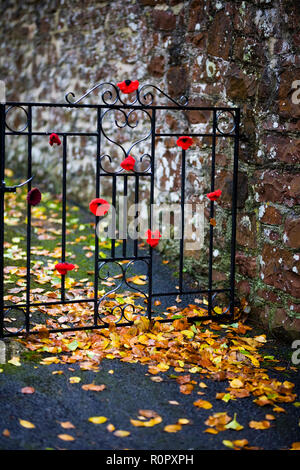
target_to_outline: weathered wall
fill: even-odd
[[[300,16],[300,4],[294,0],[254,1],[192,0],[188,1],[164,0],[70,1],[46,0],[42,2],[26,0],[19,2],[2,0],[1,31],[1,67],[0,79],[5,80],[8,100],[62,101],[65,91],[74,91],[78,97],[96,82],[107,80],[117,82],[126,78],[139,79],[141,83],[153,82],[176,98],[183,93],[189,94],[191,103],[241,106],[242,112],[242,139],[240,151],[240,169],[237,266],[239,291],[251,300],[253,314],[274,328],[282,327],[288,331],[300,331],[300,106],[292,88],[293,81],[300,80],[299,34]],[[87,183],[84,176],[90,164],[88,145],[74,146],[71,172],[82,175],[81,185]],[[172,164],[175,158],[170,141],[162,165],[161,181],[177,186],[177,165]],[[220,148],[218,152],[218,185],[227,192],[227,150]],[[196,129],[207,120],[203,114],[195,112],[188,116],[186,127]],[[192,162],[189,174],[189,184],[201,193],[204,187]],[[56,111],[47,116],[40,116],[41,128],[48,130],[49,122],[56,123],[62,118]],[[50,152],[47,144],[40,143],[38,154],[33,157],[43,167],[40,151]],[[45,163],[55,176],[58,170],[54,158],[51,164]],[[170,128],[176,128],[176,122],[170,113],[168,124]],[[9,157],[12,163],[22,157],[15,154]],[[226,230],[226,221],[220,211],[220,220]],[[216,269],[214,277],[222,279],[222,273]],[[67,122],[75,124],[71,114]],[[91,117],[87,115],[86,122],[90,123]]]

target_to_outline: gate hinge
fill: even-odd
[[[4,192],[16,192],[16,189],[21,187],[29,183],[35,177],[33,176],[24,182],[18,185],[12,186],[6,186],[6,185],[5,181],[2,181],[0,186],[0,190]]]

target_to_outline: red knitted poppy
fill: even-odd
[[[32,188],[27,194],[27,201],[29,205],[36,206],[41,200],[41,193],[39,189],[37,188]]]
[[[132,81],[130,80],[124,80],[124,81],[117,83],[117,85],[123,93],[128,94],[133,92],[138,89],[139,85],[139,81],[137,80]]]
[[[222,193],[223,192],[219,189],[215,191],[207,194],[205,195],[212,201],[216,201],[221,195]]]
[[[59,263],[55,265],[55,269],[62,275],[64,275],[69,271],[73,270],[75,267],[75,265],[70,263],[65,262],[63,263]]]
[[[148,244],[153,248],[157,246],[161,237],[159,230],[152,232],[149,228],[146,233],[147,238],[146,240],[147,244]]]
[[[91,201],[89,205],[90,210],[94,215],[99,216],[104,216],[108,211],[110,206],[108,202],[104,199],[100,198],[96,198]]]
[[[123,160],[121,164],[120,164],[122,168],[128,171],[134,170],[134,167],[136,162],[134,158],[130,155],[125,159]]]
[[[52,147],[54,144],[61,145],[61,141],[57,134],[53,133],[52,133],[49,138],[49,143]]]
[[[193,143],[193,139],[191,137],[187,136],[182,136],[177,140],[176,144],[184,150],[187,150]]]

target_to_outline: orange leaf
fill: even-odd
[[[175,433],[181,430],[182,428],[180,424],[174,424],[172,425],[167,425],[164,427],[164,431],[170,433]]]
[[[103,384],[101,385],[97,385],[92,383],[90,384],[86,384],[82,385],[82,389],[84,390],[91,391],[98,391],[98,392],[102,391],[107,387]]]
[[[292,446],[290,450],[300,450],[300,442],[296,442],[292,443]]]
[[[270,422],[265,420],[266,421],[250,421],[249,426],[251,428],[259,430],[262,430],[270,428]]]
[[[33,394],[35,391],[36,390],[32,387],[24,387],[21,389],[21,393],[26,394]]]
[[[65,441],[73,441],[76,439],[72,436],[67,434],[59,434],[57,437],[62,440]]]
[[[114,435],[118,437],[126,437],[131,434],[130,433],[129,431],[122,430],[118,430],[114,432]]]
[[[212,408],[213,405],[209,402],[205,400],[200,399],[196,401],[193,404],[198,407],[201,408],[208,409]]]
[[[68,421],[66,422],[60,422],[61,427],[63,427],[65,429],[72,429],[76,427],[70,422]]]

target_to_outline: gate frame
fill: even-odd
[[[195,317],[188,317],[189,322],[208,320],[232,320],[234,315],[235,299],[235,266],[238,164],[240,116],[240,108],[233,107],[189,106],[187,97],[182,97],[177,102],[153,84],[146,84],[136,90],[136,97],[129,103],[124,102],[116,85],[106,82],[95,86],[74,102],[70,100],[76,96],[71,92],[66,94],[66,103],[56,103],[8,102],[0,104],[0,338],[39,333],[39,330],[30,329],[30,309],[35,306],[60,305],[90,302],[94,302],[94,324],[87,326],[49,329],[49,333],[106,328],[109,324],[99,316],[99,305],[109,293],[121,287],[126,280],[126,270],[134,261],[145,260],[148,265],[147,317],[152,320],[152,301],[153,297],[208,294],[207,316]],[[93,132],[55,132],[62,138],[63,157],[62,168],[62,255],[61,262],[65,262],[66,238],[66,208],[67,142],[69,136],[97,137],[96,179],[96,198],[100,197],[100,180],[104,175],[101,159],[107,155],[101,155],[102,136],[107,137],[102,127],[102,120],[108,110],[121,111],[125,119],[124,127],[128,125],[128,118],[131,112],[141,110],[147,113],[151,120],[151,131],[146,137],[133,143],[127,152],[122,148],[124,155],[128,156],[132,148],[138,143],[151,137],[151,148],[149,172],[135,172],[131,174],[122,171],[110,173],[105,171],[112,179],[112,204],[115,208],[116,196],[116,177],[124,176],[124,194],[127,193],[127,178],[135,178],[135,204],[138,200],[139,176],[150,175],[150,231],[153,223],[152,205],[154,201],[155,159],[155,143],[157,137],[179,137],[185,135],[192,137],[212,137],[211,162],[211,192],[215,191],[215,156],[217,137],[234,138],[231,210],[232,223],[231,233],[230,288],[213,289],[212,269],[213,265],[213,227],[210,223],[209,240],[209,255],[208,288],[193,291],[183,290],[184,232],[184,215],[186,150],[182,150],[181,187],[181,230],[179,265],[179,289],[175,292],[153,292],[152,279],[153,249],[149,246],[149,256],[138,257],[137,239],[134,244],[134,256],[119,258],[115,256],[115,238],[111,244],[111,259],[99,259],[99,245],[96,230],[99,218],[95,216],[94,298],[66,300],[65,293],[65,276],[62,275],[61,286],[61,300],[50,302],[30,302],[31,226],[31,206],[27,204],[26,293],[26,302],[21,304],[5,305],[4,299],[4,192],[15,192],[17,188],[26,185],[29,192],[32,186],[32,136],[39,135],[47,136],[50,132],[36,132],[32,130],[32,111],[34,107],[50,108],[57,107],[62,108],[97,109],[97,130]],[[211,133],[156,133],[156,110],[175,111],[210,111],[213,117]],[[27,180],[19,185],[8,187],[5,183],[5,135],[24,135],[28,136],[27,151]],[[114,262],[129,260],[127,267],[122,271],[123,275],[121,284],[107,293],[99,300],[98,292],[101,263]],[[20,309],[25,315],[24,327],[16,332],[6,331],[4,320],[6,311]],[[12,129],[6,122],[6,115],[13,107],[24,110],[27,122],[21,130]],[[214,296],[222,292],[229,292],[230,302],[226,311],[217,315],[213,305]],[[95,90],[104,86],[110,86],[102,94],[102,104],[78,104],[87,96]],[[226,133],[221,132],[218,126],[219,115],[229,113],[233,120],[233,126],[230,132]],[[171,105],[154,105],[154,95],[149,91],[142,95],[144,88],[153,88],[170,101]],[[127,326],[133,323],[125,315],[127,304],[121,309],[121,318],[115,323],[119,326]],[[214,218],[214,201],[210,201],[210,218]],[[123,245],[123,255],[126,254],[126,239]],[[161,322],[169,322],[173,319],[160,319]],[[119,322],[123,317],[127,322]]]

